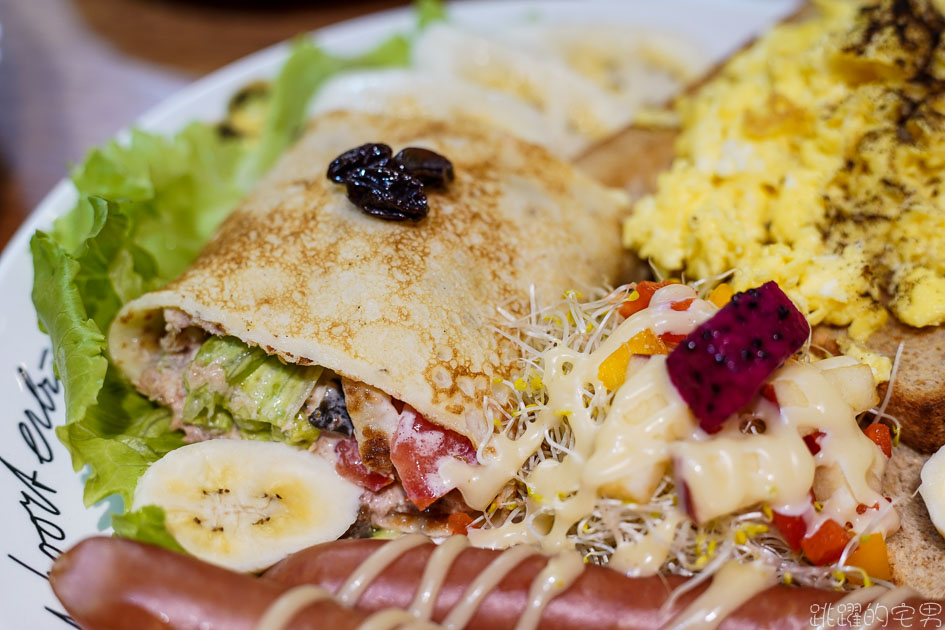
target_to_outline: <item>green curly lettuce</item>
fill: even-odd
[[[183,552],[185,551],[165,527],[165,511],[158,506],[148,505],[136,511],[112,516],[112,526],[116,535],[121,537],[130,538],[143,542],[148,543],[174,551]]]

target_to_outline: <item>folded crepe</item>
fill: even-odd
[[[108,333],[111,358],[124,375],[149,397],[171,407],[184,427],[202,412],[204,438],[232,428],[213,419],[215,399],[205,396],[218,382],[265,360],[272,368],[314,366],[287,379],[307,383],[297,388],[269,376],[255,378],[272,400],[261,400],[259,387],[245,389],[242,404],[250,420],[276,414],[286,435],[307,415],[325,374],[341,377],[363,460],[369,468],[384,471],[393,426],[374,398],[386,395],[405,403],[431,422],[467,437],[475,446],[491,429],[482,408],[496,378],[508,378],[515,368],[509,343],[495,328],[499,306],[518,317],[529,309],[530,291],[553,300],[566,290],[614,282],[621,263],[620,220],[627,210],[625,195],[602,187],[544,149],[465,120],[442,121],[396,118],[362,113],[336,112],[318,117],[295,146],[224,223],[190,268],[171,284],[125,305]],[[347,199],[344,186],[326,179],[326,166],[342,152],[368,142],[383,142],[397,151],[408,146],[426,147],[448,157],[455,167],[455,180],[443,191],[428,191],[429,215],[419,222],[389,222],[365,214]],[[210,338],[232,339],[237,349],[223,343],[201,363]],[[194,369],[223,364],[223,374]]]

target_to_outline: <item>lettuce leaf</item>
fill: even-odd
[[[156,545],[174,551],[187,553],[165,527],[165,512],[160,506],[148,505],[139,510],[112,517],[112,526],[117,536],[134,539],[139,541]]]
[[[71,453],[74,469],[90,468],[83,499],[89,505],[115,493],[130,507],[137,479],[150,463],[183,444],[183,433],[171,430],[171,415],[136,392],[108,363],[105,333],[122,304],[173,279],[186,268],[226,215],[297,136],[303,126],[308,102],[320,84],[333,74],[351,68],[405,65],[410,43],[399,35],[355,59],[332,56],[308,40],[298,41],[273,86],[264,130],[257,139],[232,138],[209,123],[193,123],[169,138],[135,129],[126,143],[113,142],[91,151],[71,175],[80,197],[73,210],[55,222],[51,232],[36,232],[30,244],[34,267],[33,301],[41,329],[50,336],[56,373],[65,386],[66,422],[56,433]]]
[[[417,0],[414,5],[417,16],[418,24],[421,29],[432,23],[440,21],[445,21],[447,18],[445,5],[439,0]]]

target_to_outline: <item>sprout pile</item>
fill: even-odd
[[[650,501],[642,503],[599,497],[592,514],[572,527],[567,538],[585,557],[586,562],[607,566],[618,544],[638,541],[648,535],[659,535],[657,528],[671,518],[679,523],[663,530],[675,531],[667,558],[660,568],[660,574],[693,577],[683,588],[687,590],[707,579],[728,560],[760,561],[774,569],[781,583],[826,588],[844,589],[885,582],[869,578],[861,568],[843,564],[858,539],[854,536],[838,562],[828,566],[815,566],[791,550],[772,524],[771,508],[765,504],[698,525],[682,515],[671,472],[666,474]],[[598,348],[623,320],[617,308],[635,288],[632,283],[613,290],[597,289],[588,292],[568,291],[554,304],[542,305],[533,292],[528,316],[517,318],[500,308],[504,323],[498,331],[519,349],[520,368],[511,380],[495,380],[492,399],[486,401],[487,415],[494,425],[495,433],[516,439],[546,406],[548,397],[542,382],[545,368],[542,357],[547,350],[561,346],[586,355]],[[561,461],[573,444],[567,416],[561,416],[561,423],[546,432],[541,446],[526,462],[515,479],[507,485],[472,526],[488,529],[521,522],[538,538],[541,534],[540,519],[549,518],[538,510],[524,479],[540,462],[550,459]],[[615,393],[598,383],[587,385],[583,395],[595,419],[604,421]],[[890,425],[894,436],[898,439],[899,423],[885,412],[888,395],[879,406],[861,415],[860,423],[881,421]],[[703,299],[722,278],[718,277],[691,284]],[[823,349],[805,346],[800,357],[801,362],[828,355]],[[479,447],[480,461],[491,440],[489,437]]]

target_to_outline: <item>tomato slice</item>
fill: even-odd
[[[887,458],[890,458],[892,453],[892,439],[889,427],[881,423],[872,423],[864,429],[864,433],[879,447]]]
[[[452,489],[440,476],[438,471],[444,457],[453,457],[476,465],[476,450],[467,438],[455,432],[432,423],[406,406],[400,416],[391,446],[391,460],[399,476],[407,497],[418,509],[423,510]]]
[[[336,443],[334,449],[336,460],[335,469],[341,476],[365,488],[376,492],[394,482],[394,475],[387,475],[370,470],[363,465],[357,442],[354,438],[345,438]]]
[[[815,533],[801,540],[801,548],[805,556],[815,565],[828,565],[839,559],[845,547],[851,539],[850,533],[842,526],[833,520],[826,520]]]
[[[621,315],[626,318],[648,307],[654,293],[659,289],[675,282],[671,281],[655,282],[649,281],[642,281],[637,283],[635,289],[630,294],[631,297],[635,292],[638,296],[634,299],[626,298],[629,300],[622,303],[618,310]]]

